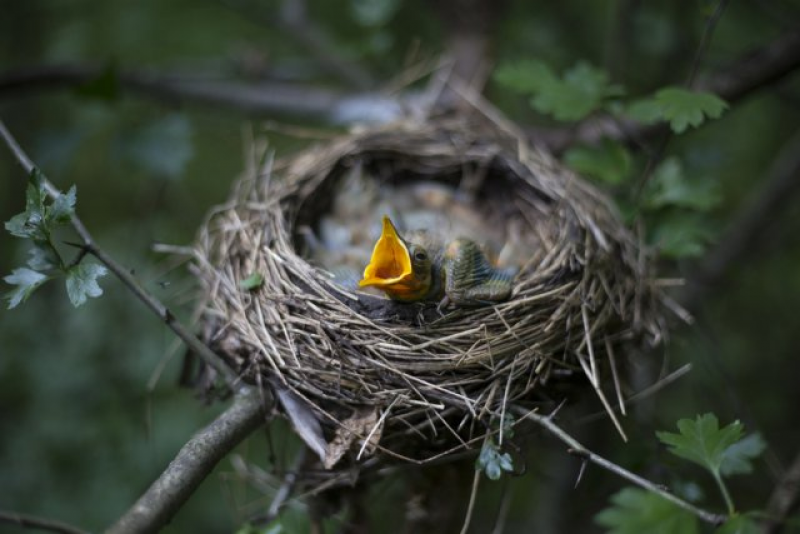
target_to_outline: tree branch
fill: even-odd
[[[0,511],[0,524],[4,523],[14,525],[28,529],[42,530],[64,534],[88,534],[88,532],[66,524],[61,522],[42,518],[30,515],[19,514],[14,512],[4,511]]]
[[[251,433],[263,422],[264,412],[261,398],[257,391],[247,389],[241,391],[236,395],[234,403],[213,422],[190,439],[167,468],[133,506],[107,532],[113,534],[125,534],[157,531],[167,524],[200,484],[211,472],[220,460],[225,456]]]
[[[512,406],[508,408],[521,417],[526,418],[541,426],[551,434],[570,447],[569,452],[605,469],[643,488],[656,494],[693,514],[703,521],[713,525],[721,525],[727,520],[726,516],[704,510],[674,495],[661,486],[655,484],[592,452],[553,422],[551,417],[540,415],[518,406]]]
[[[119,264],[95,243],[94,239],[77,215],[72,215],[71,224],[83,242],[83,246],[87,252],[93,255],[111,271],[126,286],[181,339],[185,342],[188,347],[221,375],[232,389],[238,377],[212,350],[176,319],[169,309],[143,287],[130,272]],[[19,145],[0,119],[0,136],[9,148],[16,159],[28,175],[34,171],[35,165]],[[44,188],[51,197],[56,198],[62,194],[47,179],[43,179]]]
[[[131,94],[171,103],[193,103],[220,107],[257,115],[305,117],[334,124],[349,124],[353,122],[385,122],[403,115],[406,106],[414,105],[417,95],[410,93],[401,98],[374,92],[346,93],[322,87],[281,82],[267,82],[249,83],[182,76],[152,71],[130,71],[117,72],[116,80],[122,90]],[[103,75],[106,71],[102,66],[83,64],[62,64],[58,65],[45,65],[13,70],[0,74],[0,96],[40,90],[78,87]]]
[[[800,67],[800,31],[794,30],[783,35],[767,45],[748,54],[734,62],[731,66],[700,80],[694,87],[699,90],[713,92],[730,103],[743,99],[758,90],[780,81]],[[638,144],[654,138],[669,128],[665,124],[647,125],[628,119],[621,119],[605,116],[591,118],[575,126],[552,128],[531,128],[527,130],[531,139],[547,146],[554,152],[559,153],[575,143],[595,144],[603,138],[609,138],[629,144]]]
[[[771,534],[779,532],[786,518],[794,507],[796,506],[800,497],[800,452],[795,457],[790,466],[783,475],[774,489],[770,497],[766,507],[766,514],[769,519],[765,522],[763,534]]]

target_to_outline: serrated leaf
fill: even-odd
[[[498,480],[501,476],[503,471],[513,472],[513,461],[511,457],[508,453],[500,453],[499,447],[491,437],[485,440],[478,458],[476,461],[476,469],[483,470],[487,477],[491,480]]]
[[[54,268],[60,261],[51,248],[47,246],[34,245],[28,252],[29,256],[27,263],[30,268],[36,271],[46,271]]]
[[[718,475],[727,450],[742,438],[743,432],[743,426],[738,420],[721,429],[715,414],[708,414],[698,415],[695,420],[687,419],[680,419],[677,424],[680,433],[660,432],[655,433],[659,440],[669,446],[669,451],[675,455],[701,465],[713,473]]]
[[[722,475],[727,476],[751,473],[753,469],[752,460],[760,456],[766,448],[766,444],[758,432],[747,436],[727,448],[723,455],[723,460],[720,469]]]
[[[564,162],[570,167],[580,173],[610,184],[619,184],[628,178],[631,166],[631,157],[629,151],[621,144],[605,138],[598,146],[580,146],[569,149],[564,156]]]
[[[97,279],[107,274],[107,269],[103,265],[88,263],[82,263],[73,267],[67,272],[66,281],[66,287],[69,298],[73,306],[77,307],[85,303],[88,297],[95,298],[101,296],[103,292],[102,288],[98,285]]]
[[[74,185],[67,191],[69,192],[60,194],[53,202],[47,213],[48,219],[55,223],[60,224],[67,223],[74,214],[74,209],[76,202],[76,186]]]
[[[661,255],[668,258],[677,258],[698,257],[705,252],[707,244],[711,241],[713,236],[707,227],[707,223],[695,214],[679,212],[658,219],[653,227],[649,241],[651,245],[656,247]]]
[[[27,211],[13,216],[10,220],[5,223],[5,227],[8,232],[17,237],[24,238],[32,238],[35,234],[38,228],[28,225],[28,214]]]
[[[8,309],[12,309],[21,303],[27,300],[30,296],[40,285],[46,281],[48,277],[44,274],[28,268],[20,268],[13,270],[11,275],[4,277],[4,281],[9,284],[17,287],[6,295],[8,302]]]
[[[257,289],[263,285],[264,280],[263,276],[259,273],[254,273],[244,279],[239,281],[239,287],[245,290],[252,290]]]
[[[637,488],[624,488],[610,498],[612,505],[595,516],[595,522],[606,529],[610,534],[695,534],[699,532],[698,522],[694,515],[680,508],[671,502],[653,493]]]
[[[562,121],[578,121],[599,107],[607,97],[618,96],[623,92],[620,86],[609,84],[608,74],[604,71],[596,68],[585,62],[580,62],[564,73],[563,80],[556,80],[542,85],[537,91],[531,102],[532,106],[539,112],[552,115],[556,119]]]
[[[712,93],[697,91],[676,87],[668,87],[660,90],[652,97],[636,101],[627,108],[626,114],[635,119],[648,124],[663,120],[668,121],[673,132],[679,134],[684,132],[689,126],[696,127],[702,124],[707,118],[718,119],[728,106],[726,102]]]
[[[675,157],[668,157],[655,170],[645,191],[643,202],[644,207],[648,209],[657,209],[667,206],[674,206],[703,211],[708,211],[720,202],[720,197],[718,193],[717,184],[708,180],[690,180],[686,177],[680,160]]]
[[[746,516],[740,515],[736,515],[732,517],[721,526],[715,530],[715,534],[760,534],[762,531],[756,522]]]
[[[542,62],[537,60],[522,60],[520,61],[505,63],[498,68],[494,73],[494,77],[496,81],[507,88],[523,94],[531,94],[540,91],[544,87],[550,84],[558,82],[558,78],[549,66]]]

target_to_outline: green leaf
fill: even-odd
[[[503,471],[513,472],[513,461],[511,457],[508,453],[500,453],[499,447],[491,437],[485,440],[478,458],[476,461],[476,469],[483,470],[487,477],[492,480],[498,480],[501,476]]]
[[[241,289],[248,290],[252,290],[257,289],[263,285],[264,280],[263,276],[259,273],[254,273],[244,279],[239,281],[239,285]]]
[[[36,227],[28,225],[28,214],[27,211],[12,217],[9,221],[5,222],[5,227],[8,232],[17,237],[24,238],[32,238],[37,229]]]
[[[494,73],[494,77],[496,81],[507,88],[519,93],[527,95],[540,91],[545,87],[551,84],[558,83],[558,78],[549,66],[540,61],[534,60],[523,60],[514,62],[505,63],[498,68]]]
[[[621,87],[609,84],[608,74],[604,71],[596,68],[585,62],[580,62],[565,73],[563,79],[544,84],[540,87],[531,101],[531,105],[539,112],[552,115],[556,119],[562,121],[578,121],[599,107],[607,97],[618,96],[623,93]]]
[[[56,255],[52,248],[45,246],[34,245],[28,252],[29,256],[27,263],[30,268],[36,271],[46,271],[54,268],[60,264],[60,260]]]
[[[753,469],[752,460],[756,458],[762,454],[766,448],[766,444],[760,434],[755,433],[747,436],[730,446],[723,454],[723,459],[720,470],[722,475],[727,476],[751,473]]]
[[[714,237],[707,227],[707,222],[695,214],[678,212],[658,219],[651,233],[650,244],[658,248],[661,255],[668,258],[676,258],[698,257],[704,253],[707,245]]]
[[[54,201],[47,213],[48,220],[58,224],[67,223],[74,214],[74,209],[76,202],[76,186],[73,185],[68,191],[69,192],[60,194]]]
[[[756,522],[749,518],[743,515],[735,515],[715,530],[715,534],[760,534],[762,531]]]
[[[605,509],[595,516],[595,522],[606,529],[610,534],[697,534],[699,529],[696,517],[656,494],[637,488],[628,487],[621,490],[611,497],[612,506]]]
[[[370,27],[378,27],[386,25],[398,10],[400,6],[399,0],[350,0],[351,7],[355,20],[363,26]]]
[[[668,157],[655,169],[645,192],[643,202],[644,207],[648,209],[657,209],[668,206],[682,207],[702,211],[708,211],[721,201],[716,182],[705,180],[687,180],[682,165],[679,159],[675,157]]]
[[[103,266],[97,264],[83,263],[73,267],[67,272],[66,283],[67,292],[73,306],[77,307],[85,303],[88,297],[98,297],[104,293],[96,280],[107,273],[107,269]]]
[[[631,157],[629,152],[622,144],[605,138],[598,146],[580,146],[569,149],[565,154],[564,160],[567,165],[578,172],[610,184],[620,184],[628,178],[631,167]]]
[[[668,87],[660,90],[652,97],[636,101],[627,108],[626,114],[635,119],[648,124],[663,120],[668,121],[673,132],[679,134],[684,132],[689,126],[696,127],[700,125],[708,118],[714,119],[719,118],[728,106],[726,102],[712,93],[695,91],[677,87]]]
[[[495,73],[495,79],[502,85],[519,93],[532,95],[531,102],[532,107],[541,113],[548,114],[561,121],[575,121],[584,117],[602,105],[607,98],[621,95],[623,91],[621,86],[610,84],[608,73],[585,62],[580,62],[565,72],[563,78],[559,78],[550,67],[539,61],[529,60],[503,64]]]
[[[736,421],[721,429],[715,414],[709,414],[698,415],[694,421],[690,419],[680,419],[677,424],[680,433],[660,432],[655,433],[659,440],[670,447],[670,452],[675,455],[701,465],[713,473],[718,475],[728,449],[742,438],[743,432],[743,426],[740,422]]]
[[[8,309],[12,309],[29,298],[32,293],[49,278],[46,275],[28,268],[19,268],[12,271],[11,275],[4,277],[4,281],[8,284],[18,286],[6,295],[8,302]]]

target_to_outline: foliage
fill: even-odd
[[[726,102],[712,93],[690,90],[677,87],[665,87],[656,92],[654,96],[632,102],[625,111],[628,116],[646,124],[650,124],[663,120],[669,122],[672,131],[677,134],[685,132],[689,126],[698,127],[708,118],[715,119],[719,118],[728,106]]]
[[[18,268],[4,278],[4,282],[17,287],[6,295],[9,309],[13,308],[28,299],[35,290],[48,280],[64,276],[68,295],[72,304],[76,307],[84,303],[88,297],[99,297],[103,292],[96,280],[106,274],[106,269],[98,264],[83,264],[84,255],[80,254],[74,263],[70,264],[65,262],[54,242],[53,233],[56,228],[69,222],[74,213],[76,201],[76,186],[71,187],[67,193],[59,193],[53,200],[49,202],[43,174],[35,167],[31,173],[26,191],[26,206],[25,211],[13,217],[5,223],[5,227],[13,236],[31,241],[32,247],[29,251],[28,267]]]
[[[257,289],[263,285],[264,281],[263,274],[256,272],[245,278],[240,281],[239,284],[240,287],[245,290],[252,290]]]
[[[699,532],[697,520],[694,515],[660,496],[639,488],[628,487],[621,490],[611,497],[612,506],[603,510],[596,516],[595,521],[601,526],[606,527],[611,534],[638,534],[642,533],[665,534],[695,534]]]
[[[573,169],[590,177],[611,185],[617,185],[623,183],[629,178],[632,167],[632,158],[629,151],[621,144],[609,139],[603,139],[597,146],[577,146],[567,150],[564,156],[564,162]]]
[[[500,447],[491,436],[486,438],[476,461],[476,469],[484,472],[489,479],[494,480],[499,480],[503,472],[513,472],[514,468],[512,458],[508,452],[501,452]]]

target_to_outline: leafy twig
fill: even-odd
[[[29,515],[6,511],[0,511],[0,524],[4,523],[18,526],[22,528],[48,531],[63,534],[88,534],[88,532],[58,521],[51,520]]]
[[[510,409],[520,416],[528,419],[539,425],[570,447],[569,452],[605,469],[647,490],[657,494],[663,498],[692,513],[702,520],[713,525],[720,525],[726,521],[726,516],[704,510],[673,494],[664,488],[651,482],[596,454],[585,447],[569,434],[554,423],[550,417],[531,412],[521,407],[515,406]]]
[[[216,354],[181,323],[177,320],[167,307],[145,289],[130,272],[120,265],[102,249],[96,244],[92,236],[78,217],[73,214],[70,219],[70,223],[81,239],[85,250],[96,258],[112,272],[153,312],[180,338],[185,342],[188,347],[221,375],[231,387],[237,379],[235,374]],[[36,167],[8,130],[2,120],[0,120],[0,135],[26,173],[30,175]],[[56,188],[46,179],[42,178],[43,187],[49,196],[57,198],[61,195]]]
[[[244,388],[238,392],[232,405],[207,427],[199,432],[187,442],[167,468],[140,498],[107,532],[114,534],[123,534],[145,532],[155,532],[166,525],[199,485],[215,467],[217,463],[261,424],[264,420],[264,408],[261,397],[256,391]]]

